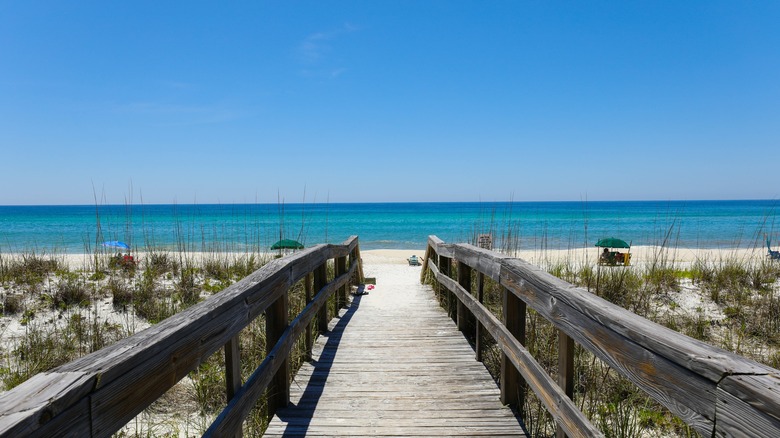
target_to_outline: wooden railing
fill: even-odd
[[[311,324],[316,316],[320,332],[328,331],[328,298],[336,292],[336,307],[346,305],[349,280],[361,281],[362,271],[357,237],[353,236],[341,245],[319,245],[270,262],[249,276],[206,300],[120,342],[47,372],[35,376],[12,390],[0,395],[0,437],[35,436],[93,436],[100,437],[109,436],[118,430],[219,349],[225,347],[227,405],[208,430],[206,436],[240,436],[243,422],[258,399],[267,391],[269,414],[289,402],[290,367],[288,358],[297,340],[304,334],[309,353],[312,345]],[[239,332],[265,312],[267,354],[259,367],[242,384],[238,343]],[[288,288],[305,277],[307,306],[288,323]],[[328,283],[326,267],[329,259],[334,259],[335,278]],[[311,276],[316,294],[311,296]]]
[[[555,277],[526,262],[469,245],[447,244],[431,235],[423,267],[423,276],[431,272],[441,293],[449,294],[445,302],[453,303],[457,324],[461,330],[467,330],[467,319],[476,318],[476,356],[481,357],[480,331],[485,330],[494,338],[503,353],[500,381],[502,402],[519,407],[524,399],[524,382],[533,390],[557,423],[559,436],[601,436],[600,432],[572,402],[574,371],[574,342],[578,343],[632,382],[704,436],[780,437],[780,371],[706,344],[654,323]],[[526,306],[532,308],[555,326],[559,332],[558,376],[555,381],[524,347]],[[503,323],[482,305],[482,287],[485,275],[499,284],[503,294]],[[473,270],[477,273],[477,291],[471,291]],[[453,264],[457,264],[457,280],[450,277]]]

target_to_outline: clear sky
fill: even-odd
[[[571,200],[778,199],[780,187],[780,1],[730,1],[344,1],[52,1],[0,0],[0,204],[92,204],[96,195],[104,202],[186,203],[276,202],[278,194],[288,202],[478,201]]]

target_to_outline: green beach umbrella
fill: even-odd
[[[279,241],[272,245],[270,249],[274,250],[289,249],[302,249],[305,247],[301,243],[295,240],[289,239],[284,239]]]
[[[608,238],[601,239],[596,243],[595,247],[618,248],[630,248],[630,244],[627,243],[623,240],[612,237]]]

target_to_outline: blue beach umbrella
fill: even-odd
[[[102,243],[102,246],[109,247],[125,249],[129,250],[130,246],[122,241],[118,241],[114,240],[116,241],[106,241]]]

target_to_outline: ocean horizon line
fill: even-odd
[[[112,207],[141,206],[224,206],[235,205],[239,206],[264,205],[371,205],[412,204],[526,204],[549,203],[660,203],[668,202],[673,203],[696,202],[777,202],[780,206],[780,198],[737,198],[717,199],[712,198],[708,199],[599,199],[593,200],[589,199],[583,200],[497,200],[491,201],[487,200],[443,201],[356,201],[334,202],[231,202],[224,203],[216,202],[197,203],[199,202],[185,203],[174,202],[168,203],[108,203],[58,204],[54,203],[46,204],[0,204],[0,207],[99,207],[103,206]]]

